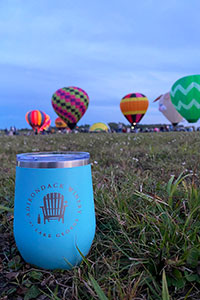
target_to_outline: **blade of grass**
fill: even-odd
[[[7,211],[8,212],[12,212],[13,214],[14,210],[13,208],[5,207],[7,206],[0,205],[0,211],[3,212]]]
[[[191,291],[193,290],[194,286],[191,286],[193,287],[189,290],[184,298],[184,300],[187,300],[189,295],[190,295]]]
[[[108,299],[103,291],[97,282],[89,272],[89,277],[93,287],[97,294],[100,300],[108,300]]]
[[[179,184],[186,178],[190,176],[192,176],[192,174],[187,174],[183,176],[183,172],[182,172],[175,181],[173,184],[174,176],[175,175],[171,176],[171,177],[169,181],[168,180],[167,191],[169,195],[168,199],[168,203],[169,205],[172,209],[173,200],[173,196],[175,192],[176,191]]]
[[[88,275],[93,287],[97,294],[100,300],[108,300],[108,299],[105,295],[103,291],[100,287],[96,280],[94,278],[89,271]],[[89,270],[91,270],[91,266],[87,259],[86,258],[76,244],[76,247],[83,260],[86,264],[88,266]]]
[[[89,262],[86,257],[85,257],[81,251],[76,244],[76,247],[79,253],[83,260],[86,264],[87,265],[89,270],[91,270],[91,266]]]
[[[185,224],[183,228],[183,234],[185,232],[186,228],[188,225],[193,215],[196,211],[200,209],[200,206],[199,206],[194,209],[193,210],[189,215],[186,220]]]
[[[73,268],[73,265],[64,257],[65,262],[67,263],[70,268]]]
[[[169,292],[168,290],[168,286],[166,278],[165,270],[163,270],[162,279],[162,300],[170,300]]]
[[[172,185],[175,175],[172,175],[168,182],[167,187],[167,191],[170,196],[170,194],[172,189]]]

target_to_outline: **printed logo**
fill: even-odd
[[[42,185],[30,193],[30,197],[27,199],[25,212],[26,214],[26,218],[29,224],[33,229],[37,233],[46,238],[59,237],[65,236],[71,232],[77,225],[79,221],[80,216],[82,213],[82,206],[81,201],[78,194],[76,190],[71,187],[61,183],[52,183],[54,184]]]
[[[51,193],[44,196],[43,201],[44,206],[40,206],[41,210],[42,209],[44,221],[44,224],[46,224],[46,219],[47,221],[54,220],[58,220],[58,221],[62,220],[62,223],[64,223],[64,219],[65,209],[67,206],[67,201],[64,202],[64,197],[62,194],[58,193]],[[40,214],[38,216],[38,224],[40,224],[41,223]],[[65,206],[64,204],[65,202]]]

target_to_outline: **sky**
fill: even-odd
[[[200,0],[163,0],[75,0],[71,1],[67,0],[0,0],[0,128],[15,126],[19,128],[28,128],[25,118],[26,111],[38,109],[43,111],[50,115],[53,125],[57,116],[51,104],[51,97],[57,89],[70,86],[76,86],[85,90],[89,96],[90,102],[88,109],[77,125],[90,124],[97,122],[122,122],[128,125],[128,122],[120,111],[120,100],[127,94],[136,92],[145,94],[149,101],[149,107],[141,122],[143,124],[170,123],[158,109],[158,104],[152,101],[161,94],[168,92],[175,81],[184,76],[195,74],[200,74],[200,16]],[[200,121],[194,125],[200,127]],[[186,121],[182,125],[188,125]]]

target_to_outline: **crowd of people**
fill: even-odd
[[[18,132],[15,126],[11,126],[10,129],[5,128],[4,132],[6,133],[4,134],[11,136],[19,134],[18,133]]]
[[[120,133],[139,133],[160,132],[182,131],[187,132],[200,131],[200,127],[196,128],[193,126],[187,126],[185,127],[181,125],[177,126],[170,125],[150,126],[151,125],[143,126],[145,125],[133,126],[127,126],[121,123],[118,123],[118,126],[109,128],[108,132],[113,133],[115,132]],[[67,134],[71,132],[75,133],[82,132],[86,133],[90,132],[89,127],[85,126],[76,127],[76,128],[72,130],[68,128],[64,128],[60,129],[55,127],[51,127],[47,130],[45,131],[41,131],[39,134],[43,135],[48,134],[53,134],[58,133],[63,134]],[[15,126],[12,126],[8,129],[4,129],[4,134],[8,136],[19,135],[29,135],[38,134],[39,133],[34,131],[30,129],[17,130]]]

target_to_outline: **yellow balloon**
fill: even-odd
[[[89,131],[92,132],[103,132],[101,131],[105,132],[108,132],[109,130],[108,124],[107,126],[105,123],[99,122],[97,123],[95,123],[91,126],[90,127]]]

